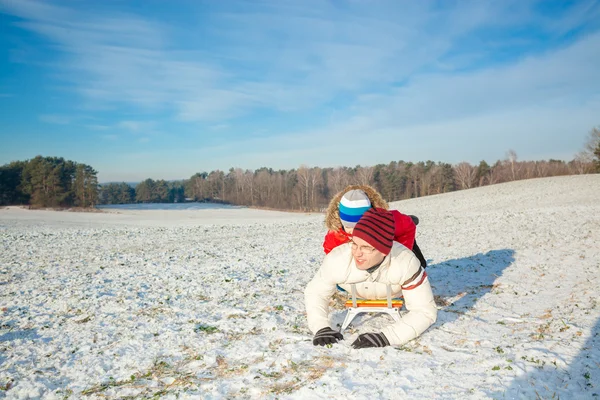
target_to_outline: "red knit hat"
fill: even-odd
[[[386,256],[391,251],[395,230],[395,226],[393,214],[385,209],[377,208],[372,208],[365,212],[353,229],[352,236],[361,238]]]

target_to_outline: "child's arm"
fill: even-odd
[[[394,217],[395,227],[395,234],[394,241],[398,242],[402,244],[409,249],[412,250],[414,244],[416,233],[416,226],[412,219],[409,215],[403,214],[396,210],[391,210]]]
[[[348,235],[341,231],[335,231],[329,230],[325,236],[323,247],[325,254],[329,254],[330,251],[341,244],[345,243],[349,240]]]

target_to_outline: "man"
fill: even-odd
[[[399,322],[386,326],[380,333],[362,333],[352,344],[353,348],[399,346],[418,336],[436,321],[437,310],[427,275],[416,256],[402,244],[393,241],[395,229],[393,214],[385,209],[372,209],[365,212],[354,227],[351,241],[336,247],[326,256],[320,269],[307,286],[305,290],[305,302],[309,329],[315,334],[313,344],[322,346],[335,343],[343,339],[343,335],[329,326],[328,313],[329,300],[336,290],[336,284],[349,292],[354,283],[358,297],[369,299],[387,299],[387,286],[391,284],[392,296],[403,295],[407,312]]]

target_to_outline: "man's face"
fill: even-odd
[[[357,237],[353,237],[351,243],[352,254],[356,264],[357,268],[361,270],[366,270],[380,263],[385,257],[385,255],[370,245],[369,243],[362,239]]]

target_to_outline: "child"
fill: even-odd
[[[339,245],[349,241],[354,227],[362,215],[370,208],[378,208],[389,209],[388,204],[375,189],[367,185],[350,185],[334,196],[330,202],[326,212],[325,223],[328,230],[324,240],[323,247],[326,254]],[[418,223],[418,218],[403,214],[396,210],[390,210],[394,217],[395,227],[394,241],[401,243],[415,254],[419,260],[422,267],[426,269],[427,263],[415,240],[416,230],[415,219]]]

